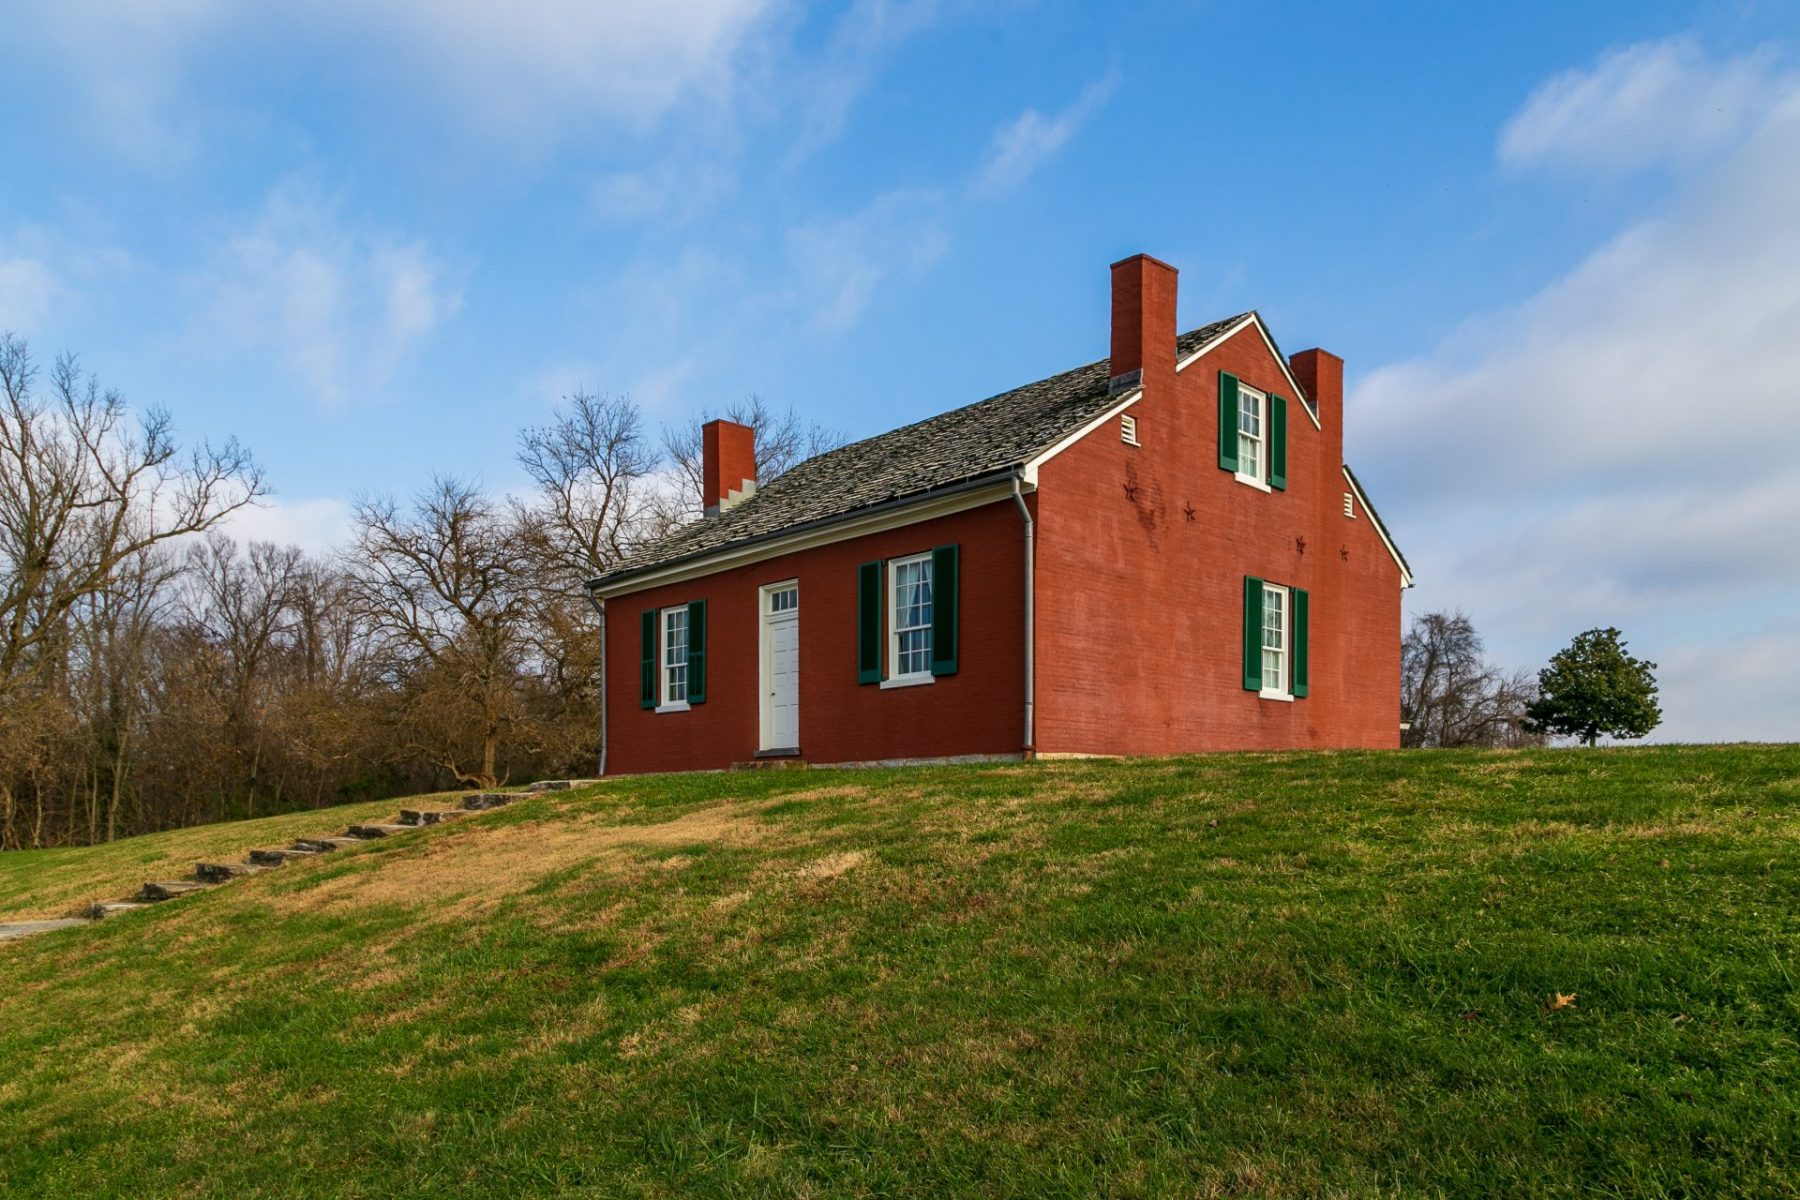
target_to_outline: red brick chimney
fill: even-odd
[[[1110,374],[1113,391],[1125,391],[1141,382],[1159,389],[1173,379],[1176,362],[1176,323],[1177,269],[1143,253],[1112,264],[1112,313]]]
[[[728,420],[717,419],[704,424],[702,431],[703,448],[702,477],[703,504],[706,517],[715,516],[752,495],[756,489],[756,469],[754,431],[748,426]]]
[[[1325,444],[1332,456],[1326,466],[1327,471],[1342,466],[1343,460],[1343,360],[1330,352],[1315,348],[1295,353],[1289,360],[1290,370],[1312,404],[1323,430]]]

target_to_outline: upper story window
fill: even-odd
[[[1234,474],[1235,479],[1263,491],[1276,492],[1287,489],[1287,399],[1249,386],[1229,372],[1219,372],[1218,429],[1219,468]]]
[[[1128,445],[1136,446],[1140,444],[1138,436],[1137,420],[1135,416],[1130,414],[1121,414],[1120,424],[1122,442]]]
[[[932,678],[933,559],[930,553],[908,557],[890,562],[889,658],[888,681]]]
[[[661,706],[665,707],[688,704],[688,606],[682,605],[662,610],[663,641]]]
[[[1238,438],[1237,477],[1243,480],[1261,485],[1267,481],[1267,446],[1266,427],[1267,397],[1261,392],[1240,384],[1238,391]]]

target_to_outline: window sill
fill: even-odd
[[[1273,489],[1269,484],[1253,476],[1247,475],[1240,472],[1234,475],[1237,482],[1247,485],[1266,493],[1272,493]]]
[[[1264,690],[1259,693],[1259,698],[1266,700],[1272,700],[1282,702],[1293,702],[1295,698],[1292,694],[1284,692],[1269,690]]]
[[[660,714],[686,712],[691,710],[689,703],[684,701],[662,705],[653,710],[655,713]]]
[[[882,690],[928,685],[935,683],[935,677],[929,674],[913,674],[884,679],[879,686]]]

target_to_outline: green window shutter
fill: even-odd
[[[1262,683],[1261,648],[1263,609],[1263,580],[1247,576],[1244,581],[1243,626],[1243,686],[1246,691],[1260,692]]]
[[[1271,394],[1268,398],[1269,406],[1270,462],[1270,486],[1277,490],[1285,490],[1287,483],[1287,416],[1288,404],[1285,398]]]
[[[1219,374],[1219,468],[1235,472],[1238,467],[1238,430],[1239,380],[1222,370]]]
[[[643,709],[654,709],[657,705],[657,631],[658,613],[656,609],[643,611],[641,622],[641,671],[640,704]]]
[[[958,670],[959,646],[959,547],[955,544],[934,549],[932,553],[932,676],[955,675]]]
[[[1292,669],[1291,692],[1297,698],[1308,696],[1308,641],[1309,597],[1307,591],[1297,588],[1292,590],[1293,604],[1292,631]]]
[[[706,600],[696,600],[687,605],[688,623],[687,672],[688,703],[692,705],[705,702],[707,683],[707,641]]]
[[[880,683],[882,677],[882,640],[883,562],[876,561],[860,564],[858,579],[858,684]]]

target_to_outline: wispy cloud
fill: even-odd
[[[326,407],[342,406],[355,396],[379,393],[400,365],[460,306],[460,293],[445,281],[446,271],[422,243],[382,232],[357,230],[343,224],[333,206],[299,183],[278,186],[252,221],[226,238],[195,285],[202,291],[202,319],[245,348],[270,350],[316,401]]]
[[[36,331],[47,314],[57,286],[47,265],[36,257],[10,256],[0,250],[0,331],[15,332],[28,335]]]
[[[988,154],[976,174],[973,187],[978,195],[995,195],[1018,187],[1043,165],[1058,154],[1086,121],[1109,100],[1117,86],[1117,75],[1110,75],[1085,87],[1075,100],[1059,112],[1049,115],[1031,107],[995,131]]]
[[[1795,632],[1770,624],[1800,583],[1800,555],[1787,528],[1800,508],[1800,407],[1793,398],[1800,368],[1800,194],[1800,85],[1791,80],[1741,117],[1737,139],[1713,147],[1718,161],[1692,174],[1652,218],[1620,232],[1566,275],[1512,309],[1475,319],[1428,356],[1373,372],[1355,391],[1346,427],[1353,459],[1367,468],[1421,572],[1420,604],[1480,607],[1501,644],[1532,658],[1592,624],[1636,622],[1639,651],[1675,662],[1776,653]],[[1670,736],[1701,736],[1734,719],[1738,731],[1767,736],[1800,728],[1800,708],[1763,710],[1719,673],[1680,676],[1684,694],[1671,696]],[[1594,67],[1579,103],[1596,114],[1636,109],[1641,79],[1611,54]],[[1728,76],[1739,68],[1698,57],[1682,43],[1675,59],[1692,78]],[[1713,713],[1704,723],[1679,723],[1676,714]],[[1639,47],[1628,61],[1663,62]],[[1522,113],[1542,109],[1541,88]]]
[[[1623,172],[1656,165],[1688,163],[1711,150],[1735,142],[1784,86],[1767,52],[1724,60],[1709,58],[1696,41],[1686,37],[1632,45],[1608,53],[1592,66],[1566,71],[1542,83],[1504,127],[1499,138],[1499,159],[1512,168],[1545,167],[1591,172]]]
[[[597,120],[641,132],[687,101],[727,103],[738,81],[738,55],[756,44],[757,32],[781,6],[778,0],[661,0],[653,4],[583,0],[516,0],[504,5],[472,0],[281,0],[246,7],[219,0],[92,0],[82,4],[29,0],[8,18],[13,52],[53,61],[62,68],[72,102],[99,136],[127,157],[149,167],[192,157],[208,113],[193,92],[193,79],[212,65],[311,52],[341,74],[342,83],[451,121],[458,133],[485,132],[514,147],[546,144],[569,130],[589,128]]]
[[[319,498],[291,501],[276,498],[235,511],[225,526],[226,532],[241,542],[263,541],[296,546],[316,555],[325,555],[349,543],[352,510],[347,502],[332,498]]]
[[[814,328],[827,331],[846,329],[860,317],[880,287],[891,281],[916,276],[941,258],[948,246],[943,195],[935,190],[900,190],[883,194],[848,216],[823,218],[791,229],[786,238],[802,305],[811,311]]]

